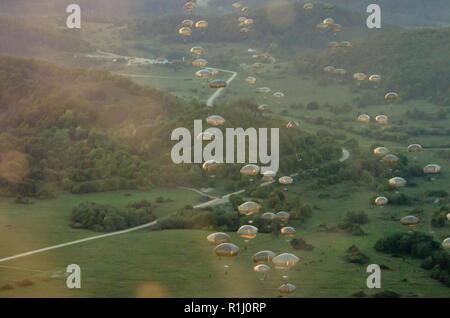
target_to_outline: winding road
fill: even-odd
[[[207,101],[206,104],[206,106],[211,107],[213,107],[215,101],[217,97],[218,97],[221,95],[225,88],[218,88],[214,93]],[[238,73],[236,72],[222,69],[212,68],[206,68],[212,70],[213,69],[217,70],[221,72],[229,73],[233,74],[228,78],[227,83],[227,87],[231,84],[234,79],[238,76]]]

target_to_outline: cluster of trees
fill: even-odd
[[[449,213],[450,209],[448,206],[442,206],[439,211],[436,211],[433,216],[431,220],[431,225],[434,227],[442,227],[446,226],[447,222],[447,214]]]
[[[246,193],[249,197],[258,198],[263,201],[268,208],[275,211],[289,211],[292,220],[296,220],[303,222],[312,217],[313,212],[312,208],[298,197],[286,195],[278,186],[270,186],[260,187],[256,185],[252,185],[246,188]],[[238,206],[244,202],[243,198],[237,195],[231,195],[230,200],[236,212]]]
[[[432,277],[442,282],[450,287],[450,255],[445,251],[440,248],[440,243],[436,241],[429,235],[418,232],[409,233],[405,232],[403,233],[395,233],[388,236],[377,241],[374,247],[377,251],[399,255],[409,256],[420,259],[423,259],[422,266],[424,268],[432,271]]]
[[[108,232],[117,231],[141,225],[154,221],[156,218],[153,212],[155,207],[151,202],[150,202],[144,200],[142,201],[130,204],[123,208],[119,208],[106,204],[101,204],[88,202],[79,204],[72,209],[71,218],[71,226],[74,228],[80,228],[87,229],[99,232]]]
[[[350,211],[348,212],[347,212],[343,220],[339,225],[339,228],[346,231],[352,235],[358,236],[360,235],[364,235],[365,233],[361,227],[361,225],[363,225],[369,223],[369,218],[367,214],[365,212],[361,211]]]
[[[219,209],[208,208],[199,210],[194,210],[192,207],[188,206],[168,216],[162,218],[158,220],[157,229],[163,230],[166,229],[197,229],[218,230],[228,232],[235,232],[242,225],[247,223],[248,218],[240,217],[236,212]]]
[[[344,258],[348,263],[364,264],[368,263],[369,259],[369,257],[362,252],[357,246],[353,245],[346,250],[346,255],[345,253]]]

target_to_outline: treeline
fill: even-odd
[[[82,203],[73,208],[71,214],[71,227],[79,229],[87,229],[99,232],[109,232],[122,230],[134,227],[154,221],[156,218],[153,212],[154,212],[155,206],[150,202],[144,200],[142,201],[130,204],[123,208],[119,208],[106,204],[91,203],[91,202]]]
[[[377,251],[397,255],[410,256],[414,258],[423,259],[422,266],[425,269],[432,271],[432,277],[450,287],[450,255],[444,250],[440,249],[440,243],[435,241],[432,237],[426,234],[418,232],[408,233],[407,231],[402,233],[395,233],[388,236],[377,241],[374,247]]]

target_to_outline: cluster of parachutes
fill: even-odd
[[[287,270],[295,266],[301,260],[296,256],[289,253],[284,253],[277,256],[274,252],[266,250],[255,253],[252,258],[254,263],[253,271],[262,275],[262,280],[264,280],[272,269],[271,265],[280,270]],[[277,182],[284,187],[291,185],[294,181],[291,176],[282,176],[276,180],[277,173],[273,171],[262,171],[258,165],[252,164],[247,164],[240,168],[240,174],[245,177],[250,178],[251,183],[256,178],[261,175],[260,181],[262,182],[259,186],[263,186]],[[216,256],[226,259],[230,258],[234,258],[239,255],[240,249],[237,245],[231,242],[231,238],[228,234],[221,232],[216,232],[207,236],[207,241],[214,246],[214,252]],[[295,236],[296,230],[292,227],[288,225],[290,218],[290,213],[283,211],[277,213],[267,212],[260,215],[264,220],[269,223],[277,221],[281,224],[280,235],[287,238]],[[253,220],[250,220],[247,225],[242,225],[237,231],[237,235],[244,240],[245,250],[249,242],[257,237],[259,229],[253,225]],[[241,216],[250,217],[261,214],[261,205],[253,201],[246,201],[238,206],[238,212]],[[207,124],[214,127],[219,127],[224,125],[226,121],[221,115],[212,115],[206,118]],[[209,160],[204,163],[202,167],[205,172],[213,174],[220,168],[220,163],[215,160]],[[291,293],[296,290],[296,286],[287,282],[287,275],[282,277],[286,280],[279,288],[280,293]],[[223,266],[228,270],[231,266],[227,263]]]
[[[213,89],[223,88],[227,87],[227,82],[222,79],[215,79],[216,76],[218,76],[219,72],[217,69],[212,68],[208,68],[209,62],[204,58],[201,57],[204,56],[205,52],[204,48],[200,46],[192,46],[189,51],[195,59],[192,62],[192,66],[200,69],[195,72],[195,77],[199,79],[208,81],[208,86]],[[201,20],[195,21],[190,19],[186,19],[181,22],[178,34],[185,39],[191,37],[195,29],[196,30],[200,30],[203,34],[207,30],[209,26],[209,22],[205,20]],[[190,0],[185,3],[183,9],[188,13],[192,13],[196,6],[196,0]]]
[[[261,280],[265,280],[272,270],[272,267],[278,270],[286,271],[294,267],[300,260],[296,255],[289,253],[284,253],[277,255],[273,251],[267,250],[261,250],[254,254],[252,258],[254,264],[253,271],[261,275]],[[214,252],[216,256],[222,259],[236,258],[240,254],[240,249],[237,244],[232,243],[230,235],[222,232],[216,232],[207,236],[207,241],[214,246]],[[290,218],[290,213],[283,211],[277,213],[267,212],[260,216],[268,222],[278,221],[281,225],[280,236],[290,238],[295,236],[296,230],[292,227],[287,225]],[[247,246],[250,240],[256,239],[258,232],[258,228],[252,225],[252,219],[249,224],[241,226],[236,233],[244,242]],[[257,203],[252,201],[246,201],[238,207],[239,214],[247,217],[259,214],[261,210],[261,206]],[[291,293],[296,290],[296,286],[288,282],[288,275],[283,275],[284,282],[279,288],[279,292],[287,294]],[[251,176],[256,176],[260,171],[255,167],[246,167],[240,170],[244,175]],[[230,266],[227,261],[224,266],[227,270]]]
[[[182,21],[180,27],[178,31],[179,35],[183,37],[183,38],[187,38],[193,35],[194,30],[199,30],[203,32],[208,28],[209,24],[206,20],[201,20],[194,22],[193,20],[187,19]]]
[[[236,2],[232,4],[233,9],[239,14],[237,21],[239,29],[239,32],[244,35],[246,35],[251,32],[252,27],[255,23],[254,19],[249,17],[250,9],[249,7],[245,6],[241,3],[240,2]]]
[[[399,164],[400,160],[399,157],[391,153],[389,149],[385,147],[378,147],[373,150],[373,154],[377,157],[381,159],[381,161],[391,168],[395,168]],[[420,219],[416,216],[412,215],[409,215],[401,218],[400,223],[403,225],[413,229],[420,223]],[[398,176],[389,179],[388,183],[392,188],[399,189],[406,187],[408,181],[403,178]],[[427,164],[423,169],[424,174],[430,174],[432,175],[441,173],[441,167],[437,164]],[[419,153],[423,151],[422,145],[418,144],[411,144],[406,149],[408,153],[415,154]],[[383,196],[379,196],[373,201],[376,206],[382,207],[386,206],[389,202],[388,198]],[[450,222],[450,213],[447,216]]]
[[[253,263],[253,271],[261,275],[261,280],[265,280],[273,268],[280,270],[288,270],[296,266],[300,260],[296,255],[289,253],[277,254],[269,250],[260,250],[252,256]],[[258,165],[252,164],[247,164],[240,169],[240,174],[252,182],[260,176],[261,186],[278,182],[287,191],[289,185],[293,184],[294,180],[292,176],[280,176],[277,180],[277,173],[273,171],[262,171]],[[216,232],[207,236],[207,240],[214,248],[215,255],[221,259],[235,259],[240,253],[240,247],[233,243],[230,235],[222,232]],[[284,210],[277,213],[265,212],[260,216],[267,222],[277,222],[281,223],[280,236],[291,239],[297,233],[294,227],[288,226],[290,214]],[[198,79],[209,79],[218,74],[216,70],[209,68],[207,60],[203,59],[204,51],[203,47],[192,47],[189,52],[197,58],[191,64],[199,69],[195,74]],[[250,241],[257,238],[259,230],[251,218],[247,224],[240,226],[236,233],[243,241],[245,251]],[[385,147],[378,147],[373,150],[373,154],[381,160],[388,168],[393,169],[400,163],[400,158]],[[254,24],[254,20],[248,17],[249,8],[237,2],[231,6],[243,14],[238,18],[240,33],[249,33],[250,27]],[[238,214],[250,218],[260,214],[262,207],[258,202],[249,200],[238,206]],[[377,74],[368,75],[364,73],[354,73],[353,78],[359,84],[366,82],[372,83],[376,87],[381,81],[381,76]],[[401,224],[411,229],[415,229],[420,222],[419,217],[412,215],[406,215],[399,220]],[[331,18],[327,18],[316,27],[320,29],[330,29],[334,32],[340,32],[342,27]],[[192,34],[192,27],[207,29],[207,21],[194,22],[186,19],[182,25],[188,35]],[[203,163],[202,169],[209,174],[215,174],[222,164],[215,160],[209,160]],[[225,118],[217,114],[206,117],[206,123],[213,127],[222,127],[226,122]],[[288,275],[283,275],[284,283],[278,288],[280,293],[287,294],[293,293],[298,287],[288,282]],[[388,180],[390,186],[398,190],[406,186],[408,182],[404,178],[397,176]],[[323,69],[328,74],[343,76],[347,74],[347,70],[328,66]],[[435,163],[423,167],[424,174],[435,174],[440,173],[441,167]],[[342,42],[329,42],[329,48],[351,48],[352,44],[346,40]],[[374,201],[375,206],[384,207],[390,202],[386,196],[377,196]],[[394,103],[400,99],[397,92],[390,92],[385,95],[386,103]],[[209,83],[210,88],[225,88],[228,84],[223,80],[217,79]],[[375,117],[375,122],[380,125],[388,125],[389,119],[387,115],[380,114]],[[423,147],[418,144],[412,144],[407,147],[408,153],[416,154],[423,151]],[[361,114],[357,120],[363,124],[368,124],[372,121],[369,114]],[[215,137],[211,134],[203,132],[197,138],[203,141],[211,141]],[[251,88],[257,84],[257,77],[249,76],[244,79]],[[265,95],[272,93],[272,89],[268,87],[256,88],[256,92]],[[299,127],[299,123],[291,120],[286,125],[286,129],[294,129]],[[188,1],[185,5],[185,11],[190,12],[195,6],[195,1]],[[273,92],[272,97],[279,100],[285,97],[283,92]],[[450,238],[446,238],[442,244],[443,248],[450,249]],[[305,11],[313,10],[314,4],[308,3],[303,6]],[[263,113],[269,106],[265,104],[261,104],[257,109]],[[262,63],[255,63],[252,67],[256,70],[263,68]],[[230,269],[230,264],[225,261],[226,270]],[[450,222],[450,213],[446,216]]]
[[[388,166],[392,169],[397,166],[400,160],[396,155],[391,153],[386,147],[378,147],[373,150],[374,155],[378,157]],[[357,85],[361,85],[368,82],[372,87],[377,88],[382,79],[381,75],[377,74],[366,74],[362,72],[353,73],[353,78]],[[317,29],[322,30],[331,30],[335,33],[340,32],[343,28],[338,24],[336,24],[334,18],[327,18],[317,25]],[[333,67],[335,66],[324,66],[323,70],[326,74],[336,76],[345,76],[349,73],[346,69]],[[420,222],[419,218],[412,215],[404,216],[400,221],[401,224],[410,228],[415,228]],[[348,49],[352,47],[352,43],[348,41],[336,42],[338,41],[332,41],[328,43],[328,49],[334,50],[341,49]],[[396,189],[404,188],[408,182],[402,177],[394,177],[388,180],[390,186]],[[397,92],[387,92],[384,97],[385,103],[392,104],[397,102],[401,99]],[[424,174],[439,174],[442,168],[437,164],[428,164],[423,169]],[[389,124],[389,116],[382,114],[375,116],[375,121],[378,125],[385,126]],[[387,197],[381,196],[375,197],[374,204],[377,206],[383,207],[387,205],[389,201]],[[407,148],[408,153],[420,153],[424,148],[419,144],[410,144]],[[362,114],[357,117],[357,121],[362,124],[369,124],[371,121],[371,116],[367,114]],[[444,240],[443,246],[450,249],[450,238]],[[305,9],[312,10],[315,5],[309,4],[305,4]],[[450,222],[450,213],[447,216]],[[292,122],[287,125],[292,127]]]

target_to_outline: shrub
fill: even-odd
[[[366,213],[362,211],[354,212],[355,211],[351,211],[346,213],[346,215],[343,221],[339,224],[339,228],[344,230],[353,235],[359,236],[361,235],[365,235],[365,233],[361,227],[362,224],[365,224],[369,222],[369,219]]]
[[[310,251],[314,249],[314,248],[311,244],[307,244],[304,238],[293,238],[290,242],[291,247],[296,250],[305,250]]]
[[[353,245],[348,248],[344,257],[345,260],[350,263],[363,264],[364,264],[368,263],[369,259],[369,257],[367,256],[359,250],[359,248],[354,245]]]
[[[374,247],[377,251],[388,253],[395,254],[405,255],[423,259],[427,257],[432,255],[435,251],[439,249],[440,245],[438,242],[434,241],[432,237],[426,234],[418,232],[410,233],[405,232],[403,233],[395,233],[391,235],[381,239],[377,241]]]
[[[71,220],[71,226],[74,228],[79,228],[88,229],[99,232],[108,232],[121,230],[150,222],[156,219],[153,213],[154,206],[151,203],[144,200],[129,205],[124,208],[117,208],[111,205],[92,203],[81,203],[72,209]]]

